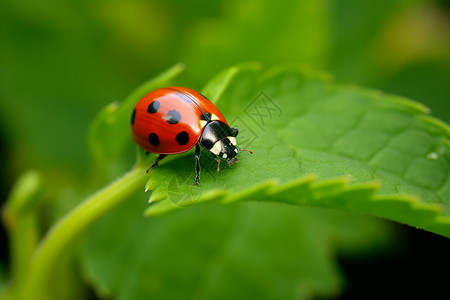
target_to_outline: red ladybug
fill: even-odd
[[[159,154],[155,162],[147,171],[156,166],[166,155],[186,152],[195,146],[196,172],[195,184],[199,184],[200,174],[200,145],[211,152],[218,165],[217,171],[220,171],[220,158],[226,159],[229,166],[238,160],[236,156],[239,150],[252,152],[248,150],[236,148],[236,137],[238,133],[238,128],[231,128],[218,108],[200,93],[188,88],[180,87],[167,87],[152,91],[139,100],[132,113],[131,120],[132,137],[139,146],[150,152]]]

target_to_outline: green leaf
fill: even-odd
[[[177,209],[176,213],[159,218],[144,219],[135,217],[144,207],[143,194],[121,205],[97,224],[91,232],[83,250],[82,260],[85,272],[101,294],[119,299],[166,298],[246,298],[257,295],[261,298],[308,298],[337,294],[344,282],[334,262],[333,247],[352,252],[377,245],[390,232],[376,223],[360,216],[295,206],[308,206],[353,211],[388,218],[448,236],[448,223],[445,211],[448,159],[448,129],[446,125],[426,115],[426,109],[420,104],[398,97],[358,88],[330,85],[326,75],[305,70],[280,67],[263,72],[257,64],[248,64],[230,69],[218,75],[203,91],[226,115],[230,124],[240,126],[239,146],[253,150],[255,154],[239,153],[240,161],[230,167],[223,165],[220,173],[216,173],[216,163],[206,151],[202,152],[202,175],[200,187],[193,185],[195,175],[193,151],[162,161],[158,168],[152,169],[146,188],[152,191],[150,198],[154,203],[145,212],[153,216]],[[145,156],[141,149],[138,162],[141,167],[151,164],[154,157]],[[206,205],[194,205],[201,202],[216,202]],[[218,202],[231,204],[218,206]]]
[[[147,219],[138,217],[146,205],[143,191],[135,198],[123,203],[97,223],[90,231],[81,255],[84,272],[100,295],[117,299],[222,298],[248,298],[256,295],[260,298],[296,298],[303,299],[319,296],[328,296],[338,293],[343,282],[334,258],[336,248],[352,253],[364,249],[378,249],[388,243],[391,232],[386,226],[365,217],[332,211],[282,205],[275,203],[236,203],[229,205],[210,204],[186,208],[160,218]],[[192,152],[164,160],[158,168],[152,170],[147,188],[154,190],[150,196],[153,201],[167,199],[152,206],[154,210],[190,206],[200,201],[217,200],[274,199],[267,191],[279,186],[277,177],[245,187],[245,181],[251,184],[253,175],[259,176],[267,166],[254,164],[254,170],[245,167],[247,162],[258,159],[258,154],[242,153],[240,162],[229,168],[222,166],[221,174],[215,172],[216,165],[208,166],[208,153],[202,153],[202,179],[200,187],[193,185],[194,173]],[[249,124],[249,120],[232,118],[245,107],[243,99],[250,98],[248,85],[257,83],[258,64],[245,64],[223,72],[213,79],[202,92],[213,100],[229,99],[235,103],[227,106],[225,102],[218,102],[219,107],[230,115],[229,120]],[[324,188],[309,188],[312,184],[321,185],[310,176],[293,181],[287,180],[300,196],[302,186],[305,193],[314,193],[318,199],[325,200],[340,189],[341,180],[337,180],[334,188],[329,184]],[[240,141],[254,150],[263,129],[246,128],[241,126]],[[244,187],[232,194],[225,188],[227,179],[222,177],[234,169],[245,172],[239,179]],[[291,163],[291,158],[269,155],[263,162],[270,161],[273,175],[283,176],[283,170],[277,168],[280,161]],[[138,163],[142,170],[153,162],[155,156],[147,156],[140,149]],[[286,149],[273,147],[270,151],[280,154]],[[323,79],[315,79],[317,85],[324,86]],[[265,81],[276,73],[263,75]],[[252,139],[251,132],[259,135]],[[287,81],[285,87],[289,87],[292,82]],[[161,181],[153,180],[160,175]],[[208,184],[212,186],[208,189],[203,188]],[[282,186],[290,194],[287,189],[290,185]],[[164,170],[170,172],[164,177]]]
[[[214,162],[206,152],[202,153],[202,176],[200,186],[192,193],[192,184],[194,179],[193,158],[180,156],[152,170],[147,187],[155,190],[149,200],[162,202],[152,204],[145,213],[150,216],[195,203],[212,200],[226,202],[253,200],[260,201],[280,202],[317,207],[335,208],[365,213],[421,228],[450,237],[450,212],[449,145],[448,136],[450,131],[447,125],[427,115],[427,109],[418,103],[394,95],[385,95],[380,92],[352,87],[334,85],[325,80],[325,76],[305,70],[281,67],[265,71],[249,68],[243,69],[234,77],[221,97],[214,100],[233,126],[237,124],[242,131],[238,139],[238,146],[251,148],[255,154],[239,153],[239,162],[229,167],[223,165],[221,173],[216,173]],[[188,197],[179,191],[190,191]]]
[[[126,145],[129,145],[130,135],[129,121],[133,107],[141,97],[152,90],[169,85],[174,78],[181,73],[184,68],[183,64],[178,64],[143,84],[130,94],[122,103],[114,102],[105,107],[97,116],[91,124],[88,134],[88,145],[95,162],[99,164],[103,164],[115,158],[122,153]]]

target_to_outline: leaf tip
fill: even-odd
[[[32,210],[36,206],[44,192],[44,180],[43,176],[41,172],[36,170],[28,170],[23,173],[16,181],[8,197],[3,213],[7,214],[11,213],[16,215],[26,211]]]

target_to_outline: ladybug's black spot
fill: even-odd
[[[136,109],[134,109],[131,116],[131,125],[133,125],[135,120],[136,113]]]
[[[150,133],[152,134],[149,134],[149,141],[152,145],[156,147],[157,146],[158,146],[160,141],[159,140],[158,135],[154,133]]]
[[[153,113],[157,112],[160,107],[160,102],[158,101],[153,101],[148,107],[148,113]]]
[[[180,112],[179,112],[175,110],[171,110],[170,112],[169,110],[167,117],[165,118],[169,124],[176,124],[181,120],[181,116]]]
[[[178,134],[177,133],[176,140],[177,141],[179,145],[185,145],[187,144],[189,140],[189,136],[187,132],[183,131]]]
[[[201,120],[208,121],[212,120],[211,119],[211,113],[207,112],[203,113],[201,116]]]

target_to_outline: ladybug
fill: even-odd
[[[142,148],[149,152],[159,154],[154,164],[148,168],[147,173],[168,155],[186,152],[195,146],[195,167],[196,173],[195,184],[199,184],[200,174],[200,145],[209,151],[218,163],[217,171],[220,171],[220,158],[226,159],[227,163],[231,165],[238,160],[236,156],[239,151],[252,151],[244,149],[237,149],[236,144],[236,137],[239,131],[237,127],[231,128],[218,108],[204,96],[198,92],[184,87],[167,87],[154,90],[142,97],[135,106],[131,116],[131,128],[133,140]]]

